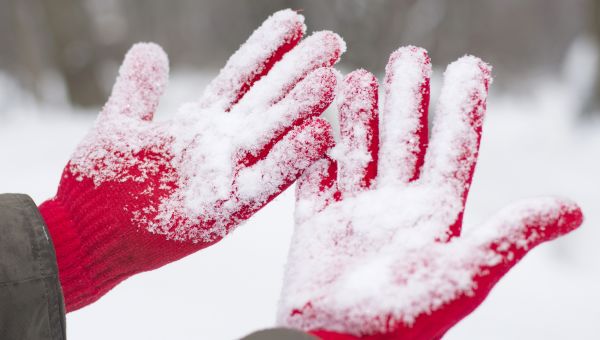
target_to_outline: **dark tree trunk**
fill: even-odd
[[[54,0],[52,1],[41,1],[44,9],[50,36],[53,41],[53,51],[55,63],[59,72],[63,75],[69,98],[73,104],[84,107],[101,105],[104,101],[106,96],[101,86],[98,67],[100,55],[95,50],[98,45],[94,40],[90,17],[83,6],[83,2],[78,0]]]
[[[600,115],[600,67],[597,67],[595,78],[592,89],[586,103],[584,103],[582,114],[584,116]],[[600,0],[591,0],[591,4],[589,20],[589,32],[596,45],[597,53],[600,54]]]

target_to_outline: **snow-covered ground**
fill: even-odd
[[[534,250],[501,281],[482,305],[447,334],[446,339],[595,339],[600,333],[600,152],[600,123],[576,121],[575,114],[579,98],[569,83],[550,79],[536,90],[519,96],[491,93],[479,160],[465,218],[466,228],[477,224],[511,201],[530,196],[554,194],[572,198],[582,206],[587,219],[581,229],[563,238]],[[293,192],[291,188],[220,243],[161,269],[130,278],[94,304],[67,316],[69,339],[234,339],[255,330],[273,325],[289,240],[292,232]],[[1,165],[0,192],[26,192],[39,203],[54,195],[61,171],[75,146],[91,125],[95,114],[74,114],[75,109],[58,105],[36,105],[0,78],[0,152]],[[213,75],[209,72],[190,76],[175,76],[161,106],[158,119],[163,119],[175,110],[178,103],[198,97],[207,80]]]

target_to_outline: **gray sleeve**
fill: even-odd
[[[45,223],[32,199],[25,195],[17,194],[0,194],[0,339],[9,339],[64,340],[66,336],[64,302],[59,280],[55,254]]]
[[[285,328],[274,328],[272,329],[268,329],[255,332],[242,338],[241,340],[318,340],[319,338],[297,330]]]

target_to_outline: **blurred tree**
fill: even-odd
[[[585,116],[600,115],[600,68],[597,64],[595,77],[591,92],[590,92],[586,102],[583,107],[582,114]],[[600,0],[591,0],[588,23],[588,31],[594,41],[597,52],[600,56]]]
[[[518,90],[526,76],[555,72],[572,40],[585,29],[586,4],[593,2],[597,12],[598,0],[367,0],[218,0],[33,0],[0,0],[0,68],[7,71],[34,93],[39,93],[41,80],[48,70],[55,70],[63,77],[70,100],[77,105],[88,106],[102,104],[112,83],[119,63],[129,46],[138,41],[154,41],[165,47],[174,68],[214,68],[222,66],[225,60],[268,15],[279,9],[290,7],[305,13],[309,32],[325,29],[336,31],[346,39],[349,48],[340,65],[345,68],[364,67],[377,74],[381,74],[391,52],[402,45],[413,44],[428,49],[436,66],[442,66],[466,53],[475,54],[494,65],[496,79],[495,88]],[[592,21],[597,32],[600,20],[596,14]]]
[[[70,100],[74,105],[87,106],[100,105],[104,100],[105,95],[102,90],[98,73],[98,66],[101,62],[101,54],[95,52],[98,46],[92,33],[91,19],[80,0],[61,0],[45,1],[41,0],[45,12],[48,31],[53,43],[53,57],[55,65],[64,78]]]
[[[2,11],[7,17],[0,22],[8,23],[14,34],[4,37],[2,46],[6,46],[2,49],[9,57],[8,62],[8,66],[13,69],[25,87],[38,99],[42,99],[42,90],[39,84],[47,65],[44,65],[43,40],[40,36],[39,31],[39,27],[34,24],[40,21],[31,19],[39,17],[40,9],[36,2],[28,0],[19,1],[15,0],[11,0],[6,4],[7,12]],[[2,31],[6,32],[3,27]]]

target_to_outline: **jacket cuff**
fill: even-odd
[[[298,330],[285,328],[273,328],[259,331],[252,333],[239,340],[318,340],[319,338],[309,334],[303,332]]]
[[[45,224],[34,202],[28,196],[19,194],[0,194],[0,339],[65,339],[65,311],[61,287],[59,283],[55,252]]]

